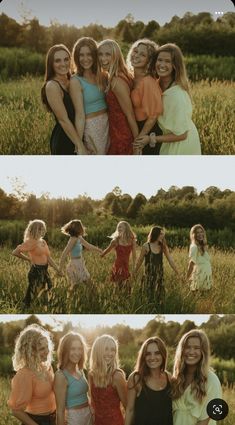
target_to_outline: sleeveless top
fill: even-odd
[[[89,82],[84,78],[80,76],[76,75],[72,77],[78,79],[82,87],[83,97],[83,103],[85,115],[87,115],[94,112],[97,112],[103,109],[107,109],[107,105],[105,101],[105,96],[103,92],[101,91],[97,85]]]
[[[116,389],[110,384],[105,388],[100,388],[95,386],[91,377],[91,391],[92,407],[94,408],[95,418],[94,425],[124,425],[124,420],[121,412],[120,405],[120,399]]]
[[[162,250],[158,253],[156,253],[152,252],[151,247],[149,242],[148,244],[149,250],[147,254],[146,252],[145,259],[145,274],[147,278],[148,279],[153,280],[157,280],[162,281],[163,277],[163,254]]]
[[[87,391],[88,393],[88,384],[86,379],[83,373],[83,371],[80,371],[82,375],[79,379],[70,374],[65,368],[64,370],[60,370],[64,375],[68,383],[66,395],[66,408],[71,408],[75,406],[79,406],[83,404],[88,402]]]
[[[109,129],[110,140],[110,144],[108,152],[108,155],[128,155],[133,154],[133,146],[132,144],[134,139],[126,116],[123,111],[115,94],[111,88],[110,88],[106,94],[106,99],[108,107]],[[123,75],[118,77],[121,78],[129,87],[131,89],[133,85],[132,81]]]
[[[76,242],[71,251],[71,258],[77,257],[81,257],[82,253],[82,249],[83,249],[82,245],[79,239],[79,237]]]
[[[172,402],[170,392],[170,385],[169,380],[167,375],[167,384],[165,388],[161,390],[154,390],[150,388],[145,384],[144,384],[138,397],[136,397],[135,404],[135,411],[134,416],[135,418],[134,425],[173,425],[172,410]]]
[[[69,120],[74,124],[75,122],[75,110],[73,105],[72,100],[69,94],[57,80],[50,80],[56,82],[60,87],[63,92],[63,101],[66,111],[68,115]],[[58,123],[58,120],[54,113],[53,114],[54,116],[57,123]]]
[[[116,259],[114,264],[112,268],[112,280],[115,281],[122,281],[127,279],[130,277],[129,266],[129,260],[131,252],[133,248],[133,244],[127,245],[122,245],[118,244],[115,248],[116,254]]]

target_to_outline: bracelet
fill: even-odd
[[[151,132],[149,136],[150,138],[149,146],[153,148],[155,147],[157,142],[156,138],[156,134],[153,132]]]

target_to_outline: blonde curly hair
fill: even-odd
[[[14,354],[12,358],[14,371],[18,371],[24,367],[30,368],[28,369],[38,372],[45,370],[45,367],[50,370],[52,360],[53,344],[49,332],[37,324],[33,324],[26,327],[19,335],[16,341]],[[42,363],[39,352],[40,342],[44,339],[46,339],[48,346],[48,351],[47,360]]]

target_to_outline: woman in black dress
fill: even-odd
[[[135,270],[135,274],[136,274],[144,259],[145,263],[145,273],[142,280],[143,285],[143,289],[147,292],[149,301],[156,299],[158,305],[164,304],[165,295],[165,291],[163,279],[163,254],[165,255],[170,265],[175,272],[178,273],[177,269],[173,260],[171,256],[167,245],[165,239],[165,234],[164,229],[159,226],[152,227],[148,236],[147,241],[142,247],[140,255],[137,262]]]
[[[86,151],[82,141],[77,133],[74,125],[75,117],[75,113],[72,101],[69,94],[70,68],[70,62],[71,56],[67,47],[62,44],[58,44],[51,47],[47,53],[46,62],[45,81],[41,91],[42,102],[46,105],[47,109],[54,114],[56,120],[56,124],[52,132],[50,143],[51,154],[56,155],[61,155],[86,154]]]
[[[159,337],[153,337],[146,340],[143,344],[139,352],[134,372],[130,376],[128,380],[128,398],[125,421],[125,425],[173,425],[172,412],[172,408],[170,376],[166,370],[167,352],[164,342]]]

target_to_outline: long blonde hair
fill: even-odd
[[[118,344],[116,340],[110,335],[105,334],[96,338],[94,342],[91,350],[90,361],[90,372],[95,386],[102,388],[106,388],[112,382],[112,378],[115,371],[119,369]],[[112,364],[107,365],[104,359],[105,349],[110,344],[115,345],[115,356]]]
[[[45,367],[49,370],[51,366],[53,348],[53,344],[49,332],[37,324],[33,324],[26,327],[19,335],[16,341],[14,354],[12,358],[14,371],[18,371],[24,367],[26,367],[33,371],[38,372],[42,372],[45,368]],[[38,351],[40,343],[42,339],[46,339],[48,346],[48,353],[47,360],[42,363],[40,356]]]
[[[184,61],[184,58],[181,49],[175,44],[171,43],[167,43],[167,44],[160,46],[152,58],[149,69],[152,76],[156,76],[156,71],[155,67],[158,56],[161,52],[165,52],[170,53],[173,67],[173,78],[175,83],[179,85],[179,86],[190,94],[189,82],[188,80],[187,73]]]
[[[193,226],[190,231],[190,237],[191,243],[192,243],[196,244],[199,249],[203,255],[205,253],[207,245],[207,241],[206,234],[205,230],[201,224],[197,224]],[[196,239],[196,231],[200,229],[203,231],[204,235],[203,241],[201,241],[201,242]]]
[[[131,81],[132,80],[132,76],[126,64],[121,50],[120,47],[116,41],[111,39],[107,39],[102,41],[98,44],[98,55],[99,53],[99,49],[103,46],[109,46],[111,49],[111,62],[110,67],[108,73],[108,86],[107,91],[109,88],[113,78],[122,75],[127,78],[127,80]],[[100,65],[99,61],[98,59],[99,67]]]
[[[135,234],[131,228],[130,224],[126,221],[120,221],[117,225],[115,232],[110,236],[113,240],[118,240],[121,235],[125,243],[130,244],[136,239],[136,235]],[[119,234],[118,227],[120,225],[124,225],[125,229],[122,235]]]
[[[24,233],[24,241],[28,240],[29,239],[35,239],[37,240],[43,238],[46,233],[46,225],[44,221],[42,220],[34,219],[36,220],[29,221]]]
[[[201,330],[192,330],[185,334],[184,334],[179,342],[176,350],[175,357],[173,375],[173,382],[172,395],[174,399],[178,399],[184,393],[185,389],[187,366],[184,359],[184,350],[188,339],[194,337],[199,338],[200,342],[201,354],[201,358],[197,365],[193,381],[191,385],[192,392],[197,400],[201,403],[206,394],[206,386],[209,369],[210,348],[209,341],[206,334]]]
[[[58,362],[58,369],[64,369],[68,363],[69,353],[73,342],[76,341],[80,342],[82,347],[82,354],[80,359],[78,363],[78,367],[79,369],[83,369],[87,359],[87,348],[86,343],[83,336],[81,334],[73,332],[70,332],[66,334],[60,339],[58,348],[57,352]]]

